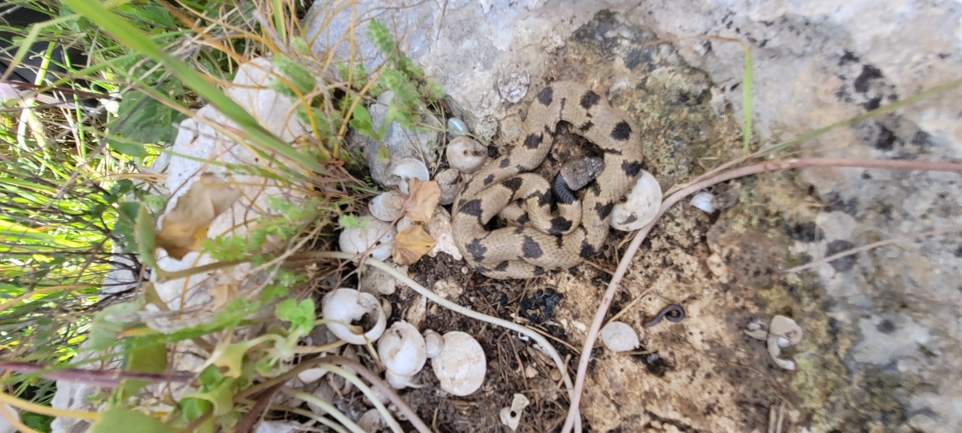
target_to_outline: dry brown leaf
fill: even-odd
[[[431,181],[423,182],[413,177],[410,181],[410,194],[404,205],[405,213],[411,220],[421,222],[426,222],[430,220],[439,201],[440,195],[440,189],[437,181]]]
[[[395,238],[395,244],[392,256],[396,264],[403,266],[412,264],[416,262],[434,247],[435,241],[431,236],[426,233],[421,225],[413,225],[397,234]]]
[[[156,242],[157,246],[164,249],[170,257],[179,260],[190,251],[196,251],[207,237],[207,228],[216,217],[227,210],[240,196],[240,192],[232,188],[230,184],[212,174],[207,173],[202,176],[178,201],[173,210],[164,215],[161,221],[161,228],[156,234]]]

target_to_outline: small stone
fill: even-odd
[[[448,132],[453,135],[463,135],[469,132],[467,127],[465,123],[461,120],[457,118],[450,118],[447,122]]]
[[[549,372],[549,376],[552,381],[556,382],[562,379],[562,375],[560,371],[560,370],[556,368],[552,368]]]
[[[458,181],[460,174],[458,170],[453,168],[442,171],[435,176],[435,180],[438,181],[440,192],[439,205],[450,205],[454,202],[462,186],[462,183]]]
[[[438,253],[442,252],[447,254],[459,262],[463,258],[454,241],[453,234],[453,229],[451,223],[451,215],[443,208],[439,206],[435,210],[430,221],[425,224],[425,231],[436,241],[435,245],[428,254],[431,257],[436,257]]]
[[[440,296],[446,299],[454,299],[458,297],[463,293],[463,289],[460,284],[450,279],[436,281],[433,287],[433,291]]]
[[[531,365],[527,365],[524,372],[526,378],[533,378],[537,376],[539,371],[532,366]]]
[[[497,82],[497,89],[502,98],[511,103],[517,103],[526,95],[530,82],[529,74],[525,71],[518,71],[504,74]]]

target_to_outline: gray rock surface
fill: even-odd
[[[588,85],[614,95],[639,84],[635,69],[665,52],[657,44],[626,47],[637,34],[617,22],[643,27],[671,46],[685,63],[705,72],[708,81],[677,87],[696,95],[706,91],[716,115],[741,119],[743,56],[742,42],[753,52],[753,117],[756,148],[777,143],[900,100],[962,76],[962,7],[951,1],[916,2],[900,0],[713,2],[687,0],[621,1],[527,1],[381,2],[360,0],[357,16],[377,16],[401,34],[402,48],[449,92],[454,110],[481,139],[499,135],[502,144],[516,141],[527,100],[545,83],[598,67],[584,64],[581,70],[558,71],[553,58],[566,56],[572,35],[603,9],[618,13],[618,20],[597,20],[581,39],[594,38],[598,51],[618,53],[607,60],[615,72],[604,78],[592,74]],[[814,403],[826,412],[822,417],[801,415],[800,428],[815,432],[859,424],[887,431],[962,431],[962,237],[956,232],[893,243],[818,265],[813,273],[784,276],[789,286],[800,287],[814,279],[821,304],[805,306],[821,312],[826,327],[806,331],[806,338],[829,340],[807,347],[836,353],[841,371],[827,371],[830,364],[812,365],[801,355],[799,379],[821,371],[839,377],[832,390],[796,380],[791,387]],[[789,181],[802,195],[773,191],[760,180],[754,195],[766,190],[782,208],[780,217],[793,224],[777,243],[784,243],[792,260],[805,262],[885,239],[962,226],[962,179],[956,174],[847,169],[802,170]],[[801,156],[962,161],[962,130],[958,118],[962,103],[954,90],[873,118],[844,126],[794,147]],[[697,172],[694,161],[683,161],[661,172],[676,181]],[[674,77],[670,67],[639,71],[641,79],[669,84]],[[649,164],[658,164],[659,152],[671,153],[686,146],[684,141],[649,152]],[[715,249],[728,248],[714,239],[730,239],[714,230],[712,261],[725,260]],[[711,272],[735,272],[740,268],[710,263]],[[676,407],[668,412],[684,420],[686,408]],[[718,225],[742,229],[758,222]],[[517,98],[526,85],[527,98]]]

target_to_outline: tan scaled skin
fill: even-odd
[[[537,277],[550,270],[569,268],[599,253],[608,234],[611,209],[632,187],[642,170],[643,152],[638,130],[623,112],[610,106],[603,97],[579,84],[571,82],[556,82],[542,90],[529,107],[522,135],[524,140],[501,157],[488,163],[464,187],[454,203],[452,219],[455,243],[468,262],[478,271],[491,278],[503,279],[512,278],[520,279]],[[594,182],[589,184],[582,200],[571,205],[581,210],[581,227],[565,208],[556,216],[551,215],[549,182],[529,172],[538,167],[551,150],[559,121],[572,123],[572,131],[598,146],[604,153],[604,170]],[[487,231],[484,226],[504,208],[516,200],[525,200],[530,221],[524,224]]]

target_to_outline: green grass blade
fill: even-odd
[[[95,1],[83,0],[62,0],[76,11],[98,25],[123,45],[165,65],[171,73],[230,118],[246,133],[253,144],[268,152],[275,152],[318,173],[327,173],[325,167],[316,161],[306,157],[288,144],[262,127],[251,114],[216,87],[205,80],[203,76],[195,71],[184,62],[162,51],[160,47],[122,18]]]

